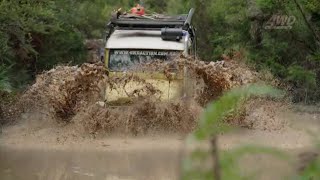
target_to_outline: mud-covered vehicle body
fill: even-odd
[[[170,77],[163,72],[163,68],[158,70],[156,66],[152,68],[147,66],[160,61],[167,63],[172,61],[180,56],[195,56],[196,51],[196,40],[195,31],[191,24],[192,17],[195,9],[191,9],[188,14],[173,16],[158,15],[148,16],[140,16],[129,14],[124,15],[118,14],[113,17],[108,25],[108,32],[105,50],[105,65],[108,71],[109,77],[120,79],[126,76],[135,76],[144,80],[144,83],[126,80],[125,84],[119,85],[114,85],[107,87],[106,94],[106,102],[111,103],[122,103],[119,101],[128,102],[133,97],[138,96],[149,95],[142,90],[146,85],[153,86],[156,91],[161,92],[160,99],[165,100],[181,97],[185,95],[186,82],[185,75],[187,70],[177,71],[175,68],[169,69]]]

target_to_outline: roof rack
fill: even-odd
[[[130,14],[122,14],[118,12],[112,16],[110,23],[108,25],[109,28],[113,28],[118,27],[118,28],[135,29],[151,29],[172,28],[181,28],[185,30],[189,30],[194,12],[195,12],[194,8],[191,8],[188,14],[184,14],[176,16],[168,16],[156,14],[147,16],[148,15],[142,16],[141,16]]]

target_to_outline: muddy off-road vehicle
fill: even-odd
[[[117,103],[130,102],[130,98],[135,94],[143,95],[148,93],[143,90],[147,84],[154,87],[153,91],[161,91],[161,100],[169,100],[175,98],[186,96],[187,82],[185,77],[187,69],[180,71],[173,67],[169,70],[170,77],[160,69],[150,67],[160,61],[167,63],[175,59],[180,56],[196,56],[196,38],[195,31],[191,23],[192,18],[195,10],[191,9],[188,14],[171,16],[155,14],[151,15],[145,15],[143,7],[138,7],[131,10],[131,13],[121,13],[118,11],[113,15],[108,25],[104,59],[109,76],[120,80],[122,78],[126,76],[134,76],[142,79],[146,82],[141,84],[141,81],[129,81],[120,86],[112,86],[107,87],[105,99],[107,103]]]

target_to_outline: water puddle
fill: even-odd
[[[36,150],[16,150],[3,147],[0,147],[0,179],[3,180],[80,180],[88,180],[92,179],[97,180],[163,180],[178,179],[179,165],[179,152],[171,150],[129,151],[114,152],[76,151],[58,151]]]

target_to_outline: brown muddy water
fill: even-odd
[[[99,151],[83,151],[49,150],[34,150],[12,149],[4,147],[0,147],[0,179],[4,180],[86,180],[163,180],[178,179],[179,165],[179,154],[177,151],[169,150],[124,151],[113,152],[109,151],[105,152]]]

